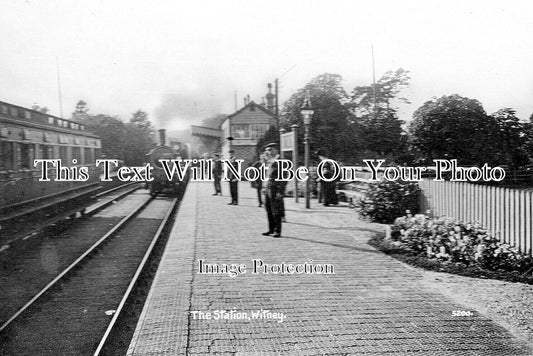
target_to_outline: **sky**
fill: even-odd
[[[515,1],[421,1],[266,0],[170,1],[39,0],[0,0],[0,32],[2,40],[0,52],[0,101],[31,108],[34,103],[50,108],[50,114],[69,118],[79,100],[87,101],[90,113],[112,115],[127,120],[139,109],[148,113],[151,120],[158,128],[185,129],[217,113],[232,114],[235,110],[235,93],[237,93],[237,109],[243,107],[243,97],[248,95],[258,103],[267,92],[267,84],[279,78],[281,104],[313,78],[325,72],[340,74],[348,93],[356,86],[372,84],[372,45],[377,79],[386,71],[402,68],[411,72],[410,86],[403,94],[412,103],[400,106],[400,118],[409,122],[414,111],[433,97],[455,94],[479,100],[489,114],[505,107],[515,108],[520,119],[527,120],[533,111],[533,1]]]

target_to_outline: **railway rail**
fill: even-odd
[[[46,208],[38,207],[33,215],[31,211],[23,214],[20,218],[16,218],[16,223],[13,223],[11,228],[5,226],[0,229],[0,253],[8,249],[13,242],[22,239],[26,239],[42,232],[49,227],[60,223],[71,217],[75,217],[78,212],[82,212],[86,217],[94,214],[113,203],[140,188],[140,184],[132,183],[127,183],[102,191],[98,190],[94,190],[92,198],[98,201],[90,206],[88,202],[84,205],[75,207],[71,209],[64,209],[60,212],[45,212]]]
[[[76,229],[70,231],[71,237],[57,237],[61,242],[81,240],[74,235],[83,232],[88,235],[91,230],[94,237],[97,232],[101,236],[77,258],[67,266],[42,288],[21,307],[16,310],[0,310],[0,336],[1,340],[0,354],[28,355],[87,354],[100,354],[116,321],[122,313],[125,304],[148,258],[177,205],[177,198],[153,198],[144,192],[128,196],[130,207],[134,201],[138,206],[126,216],[118,218],[116,213],[124,210],[119,203],[107,208],[96,208],[94,217],[83,221]],[[8,282],[8,290],[15,290],[20,272],[17,268],[30,268],[30,274],[39,275],[39,267],[21,263],[8,270],[6,274],[0,277],[1,283]],[[62,252],[55,251],[55,263],[66,265],[65,258],[60,256]],[[54,266],[47,265],[41,256],[41,266],[46,276]],[[70,249],[66,255],[72,256],[72,250],[80,250],[78,246]],[[10,263],[9,259],[2,262],[5,268]],[[27,256],[35,262],[37,256]],[[2,306],[7,300],[0,300]],[[102,234],[104,228],[109,231]],[[87,235],[83,240],[88,240]],[[13,300],[13,294],[9,300]]]

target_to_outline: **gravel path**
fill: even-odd
[[[425,286],[443,294],[456,302],[482,314],[507,329],[516,336],[533,345],[533,285],[522,284],[488,279],[480,279],[424,270],[421,283]]]

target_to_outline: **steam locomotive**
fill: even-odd
[[[153,180],[147,184],[151,195],[154,196],[158,194],[165,194],[173,196],[177,196],[183,183],[174,175],[171,180],[169,180],[160,161],[158,161],[164,159],[173,160],[178,158],[178,153],[171,147],[166,145],[165,129],[159,130],[160,144],[152,149],[147,155],[147,161],[153,169]]]

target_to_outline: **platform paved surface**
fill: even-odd
[[[291,198],[286,198],[287,220],[281,238],[265,237],[260,234],[266,230],[266,212],[258,207],[254,190],[244,181],[239,187],[240,201],[238,206],[228,206],[227,183],[225,196],[211,196],[213,186],[208,183],[190,183],[181,206],[164,256],[128,351],[128,355],[197,355],[212,354],[247,355],[533,355],[533,350],[487,318],[474,312],[473,316],[454,317],[451,312],[469,310],[432,291],[426,290],[420,282],[421,272],[382,254],[366,244],[371,235],[382,231],[382,226],[358,220],[355,211],[345,207],[322,207],[312,200],[312,209],[305,210],[302,201],[296,205]],[[252,274],[252,259],[260,259],[269,264],[325,263],[334,265],[335,274]],[[247,265],[247,272],[234,278],[226,274],[198,274],[198,259],[211,263]],[[252,314],[262,310],[284,314],[285,319],[264,319],[257,318]],[[218,319],[220,309],[230,312],[231,319]],[[211,318],[200,319],[194,311],[211,313]]]

